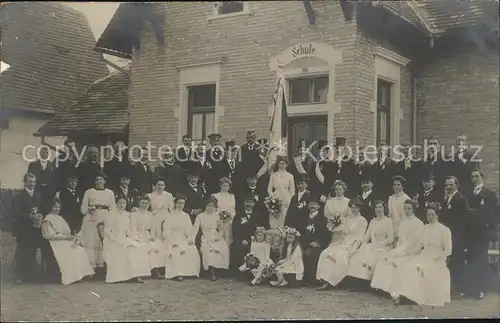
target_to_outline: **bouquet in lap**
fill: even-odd
[[[251,270],[255,278],[251,281],[251,285],[255,285],[270,277],[274,271],[274,264],[270,257],[271,246],[266,237],[266,231],[264,227],[257,227],[252,241],[250,253],[244,256],[244,264],[238,269],[241,271]]]
[[[268,196],[264,201],[264,205],[265,205],[268,211],[270,216],[275,218],[279,218],[282,205],[282,201],[280,199],[273,196]]]

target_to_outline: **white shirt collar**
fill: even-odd
[[[362,193],[362,198],[365,199],[372,193],[372,190],[367,191]]]
[[[303,191],[299,191],[297,192],[299,201],[300,199],[306,191],[305,190]]]
[[[475,186],[474,190],[474,194],[478,194],[483,188],[484,186],[483,182],[482,184],[480,184],[476,186]]]
[[[455,190],[452,194],[448,195],[448,202],[455,196],[458,191],[459,190]]]
[[[310,218],[312,218],[318,215],[319,211],[315,211],[315,212],[309,214]]]
[[[25,189],[32,197],[34,193],[34,189],[30,189],[26,188]]]

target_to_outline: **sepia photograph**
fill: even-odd
[[[500,47],[499,0],[414,0],[408,1],[290,0],[282,1],[34,2],[2,2],[0,6],[0,158],[1,322],[331,320],[500,318],[500,209],[499,199]]]

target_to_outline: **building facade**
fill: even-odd
[[[260,138],[268,138],[271,113],[269,106],[279,78],[284,78],[289,121],[289,148],[304,140],[309,143],[322,139],[332,143],[335,137],[346,137],[348,145],[368,145],[383,141],[393,146],[405,142],[421,144],[426,136],[437,135],[445,146],[453,145],[458,134],[466,134],[470,144],[485,146],[481,152],[489,183],[498,188],[498,54],[488,48],[483,50],[460,33],[462,26],[449,24],[442,28],[436,28],[445,19],[435,20],[437,2],[428,0],[417,6],[415,1],[360,2],[356,4],[337,1],[289,2],[198,2],[188,3],[174,2],[151,5],[152,11],[163,22],[162,42],[158,42],[158,31],[153,24],[143,23],[140,35],[140,49],[124,54],[132,58],[129,100],[129,144],[177,145],[184,134],[190,134],[196,140],[202,140],[212,131],[220,132],[224,138],[243,142],[246,130],[255,130]],[[114,17],[103,36],[110,38],[124,20]],[[97,47],[118,51],[118,47],[108,46],[101,38]],[[470,25],[474,27],[481,17],[472,17]],[[483,16],[492,15],[483,8]]]

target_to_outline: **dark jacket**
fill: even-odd
[[[333,171],[334,175],[333,176],[334,180],[341,180],[346,184],[348,189],[345,195],[350,198],[354,198],[356,195],[358,189],[357,185],[358,179],[358,173],[357,166],[352,159],[348,159],[348,161],[346,156],[344,159],[339,162],[336,160],[333,166]],[[330,190],[333,188],[330,184]]]
[[[132,208],[137,206],[137,198],[139,195],[139,193],[135,188],[129,187],[126,194],[121,187],[119,187],[114,190],[115,198],[118,196],[126,196],[127,198],[127,202],[126,211],[131,211]]]
[[[242,241],[246,240],[250,246],[251,241],[251,237],[254,233],[256,228],[260,226],[269,229],[269,224],[263,216],[262,218],[262,214],[254,209],[252,210],[250,218],[248,218],[244,210],[237,212],[232,222],[232,226],[233,244],[240,245]]]
[[[380,160],[373,164],[374,185],[373,189],[375,193],[376,198],[381,200],[387,203],[389,196],[393,194],[392,183],[392,177],[396,174],[395,170],[397,164],[391,159],[387,158],[381,165]]]
[[[149,165],[146,164],[147,171],[144,166],[141,162],[136,162],[132,167],[132,176],[131,187],[135,189],[140,193],[152,193],[152,184],[153,186],[152,177],[153,173]]]
[[[442,208],[440,216],[440,222],[445,225],[450,229],[452,236],[452,243],[457,247],[462,245],[465,243],[466,229],[466,224],[468,208],[468,202],[465,196],[459,192],[456,193],[448,204],[446,195],[442,204]]]
[[[267,186],[265,190],[262,186],[256,185],[258,186],[254,189],[249,188],[247,185],[242,188],[235,194],[236,204],[236,211],[242,211],[244,207],[244,201],[248,198],[252,198],[256,202],[254,209],[261,211],[265,211],[264,201],[268,194],[267,191]]]
[[[469,200],[469,205],[470,209],[467,218],[466,228],[468,240],[473,241],[486,241],[484,240],[492,241],[496,240],[496,237],[499,220],[499,206],[497,193],[491,189],[483,187],[480,192],[476,195],[473,194]]]
[[[303,221],[309,212],[308,208],[308,204],[311,199],[311,195],[309,191],[305,191],[302,196],[300,200],[298,200],[298,192],[293,196],[290,202],[287,212],[285,220],[285,225],[291,227],[298,229],[299,226],[303,226]],[[304,233],[299,230],[300,234]]]
[[[43,169],[40,160],[38,160],[29,163],[27,171],[35,175],[36,177],[36,185],[35,190],[44,196],[48,193],[52,193],[55,194],[55,190],[56,183],[55,179],[54,172],[56,168],[54,164],[50,161],[48,161],[45,169]]]
[[[187,198],[186,203],[183,211],[190,215],[193,223],[196,217],[192,213],[193,210],[198,209],[204,210],[205,202],[206,197],[208,196],[205,188],[202,184],[198,184],[196,192],[189,184],[181,188],[181,193]]]
[[[395,174],[402,176],[406,179],[407,183],[406,187],[404,189],[405,193],[411,198],[412,198],[421,191],[422,188],[421,181],[423,177],[422,170],[422,162],[416,161],[411,161],[408,168],[406,166],[405,159],[396,163],[395,168]]]
[[[251,150],[247,142],[240,147],[238,155],[236,169],[236,174],[240,179],[242,184],[249,175],[256,175],[264,163],[260,155],[259,146],[256,142]]]
[[[98,162],[94,162],[87,160],[89,161],[82,162],[78,168],[78,190],[82,197],[84,193],[89,189],[95,187],[95,180],[98,174],[101,174],[103,171],[102,167],[100,166]]]
[[[312,219],[308,212],[305,217],[302,221],[303,225],[298,229],[301,234],[300,240],[301,244],[304,249],[310,248],[310,243],[314,242],[318,243],[321,250],[325,249],[329,245],[331,238],[331,232],[327,228],[327,220],[324,216],[321,211]]]
[[[434,202],[442,203],[443,201],[443,195],[444,195],[442,191],[438,191],[435,187],[427,193],[422,189],[418,194],[417,192],[417,197],[418,207],[416,212],[416,216],[425,223],[427,223],[426,214],[426,207],[427,207],[429,203]]]
[[[30,216],[32,207],[37,206],[40,212],[40,208],[43,198],[40,194],[35,191],[32,197],[24,188],[19,194],[16,194],[13,200],[11,211],[13,223],[13,235],[19,240],[30,240],[34,241],[41,238],[41,232],[40,228],[33,228]]]
[[[372,191],[364,200],[362,193],[357,196],[357,198],[362,204],[360,211],[361,215],[366,219],[368,223],[375,217],[374,210],[374,202],[377,200],[375,194],[372,189]]]
[[[181,188],[186,185],[186,176],[184,168],[178,164],[173,164],[171,165],[163,163],[164,164],[156,167],[153,173],[153,178],[162,178],[165,182],[166,190],[175,196],[175,195],[179,193]]]
[[[80,230],[84,215],[82,214],[80,210],[82,198],[78,191],[71,191],[67,188],[62,189],[64,190],[59,191],[59,199],[61,200],[62,206],[60,211],[60,215],[64,218],[69,225],[72,233],[78,233]]]
[[[106,183],[106,187],[114,191],[120,184],[120,179],[123,174],[127,174],[128,176],[132,176],[132,171],[131,164],[127,158],[128,154],[124,155],[121,161],[116,157],[109,161],[105,163],[103,170],[107,177]]]

